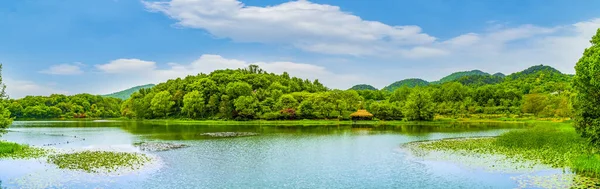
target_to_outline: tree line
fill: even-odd
[[[435,115],[458,117],[468,117],[474,114],[516,115],[531,114],[540,117],[568,117],[572,115],[571,101],[572,95],[570,82],[573,78],[547,66],[535,66],[523,71],[504,77],[502,81],[482,85],[478,80],[477,84],[465,83],[464,79],[438,84],[410,87],[405,85],[391,92],[387,89],[377,90],[366,88],[362,90],[332,90],[327,88],[317,80],[312,81],[289,76],[286,72],[282,74],[267,73],[254,64],[247,68],[234,70],[218,70],[211,73],[170,80],[151,88],[142,89],[134,93],[126,100],[87,94],[81,94],[70,96],[56,94],[48,96],[29,96],[19,99],[3,100],[4,107],[11,113],[11,117],[19,119],[90,118],[109,118],[126,117],[134,119],[155,119],[242,120],[264,119],[269,120],[306,119],[350,119],[349,115],[359,109],[365,109],[373,114],[377,120],[433,120]]]

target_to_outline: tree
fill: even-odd
[[[380,101],[382,102],[375,102],[371,104],[370,108],[370,112],[373,113],[374,117],[381,120],[390,120],[392,115],[392,108],[389,103],[385,101]]]
[[[5,92],[6,86],[3,82],[1,73],[2,71],[2,64],[0,64],[0,129],[6,128],[10,125],[11,125],[13,120],[11,117],[11,112],[8,110],[7,105],[7,97]]]
[[[583,56],[580,58],[575,67],[576,72],[573,84],[575,90],[577,94],[574,101],[573,106],[575,110],[575,123],[574,125],[577,131],[593,145],[600,145],[600,109],[598,105],[600,102],[600,75],[597,73],[600,73],[600,29],[598,29],[596,35],[592,37],[591,43],[592,45],[584,51]]]
[[[251,96],[241,96],[234,100],[235,111],[236,110],[239,117],[246,119],[252,119],[257,116],[257,115],[259,108],[259,103],[257,99],[255,97]]]
[[[227,84],[226,88],[226,92],[228,96],[232,99],[236,99],[240,96],[250,96],[252,93],[252,86],[245,82],[235,82]]]
[[[203,117],[203,115],[205,108],[204,99],[202,95],[199,91],[192,91],[184,96],[183,102],[184,104],[182,109],[182,113],[192,118],[196,118]]]
[[[164,116],[164,118],[168,117],[170,110],[175,104],[176,103],[170,99],[172,99],[172,95],[167,91],[163,91],[158,93],[152,98],[151,105],[151,109],[155,115],[160,116]]]
[[[535,93],[537,94],[528,94],[523,97],[522,111],[525,113],[531,113],[537,116],[538,115],[546,108],[547,104],[548,98],[545,94],[539,94]]]
[[[277,103],[277,107],[278,106],[280,110],[283,109],[293,109],[297,107],[298,106],[298,102],[292,95],[288,94],[284,95],[282,95]]]
[[[422,89],[415,89],[408,97],[405,106],[404,110],[405,110],[404,114],[407,119],[413,121],[426,121],[433,120],[434,116],[434,104],[430,94]]]
[[[298,114],[303,118],[310,119],[314,117],[315,108],[314,107],[314,103],[310,100],[305,100],[301,102],[298,108]]]

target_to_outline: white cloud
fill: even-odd
[[[40,73],[48,74],[53,75],[78,75],[83,73],[83,71],[81,69],[82,66],[85,66],[81,63],[76,63],[72,64],[62,64],[54,65],[49,68],[45,70],[40,71]]]
[[[69,92],[67,91],[53,88],[52,84],[44,85],[36,83],[31,81],[19,80],[15,80],[10,78],[6,78],[5,82],[7,86],[6,91],[10,98],[15,99],[21,98],[30,95],[38,95],[47,96],[53,94],[69,94]]]
[[[200,73],[209,73],[215,70],[245,68],[252,64],[256,64],[261,68],[266,71],[280,74],[287,71],[291,76],[295,76],[304,79],[318,79],[323,83],[331,87],[346,87],[346,83],[350,83],[360,81],[360,77],[353,75],[337,74],[330,71],[323,67],[311,64],[297,63],[285,61],[263,62],[249,62],[241,60],[225,58],[219,55],[206,54],[201,56],[193,62],[185,64],[173,63],[168,64],[169,68],[165,69],[159,69],[154,66],[152,70],[147,67],[138,67],[137,70],[129,68],[129,72],[116,72],[103,70],[108,73],[117,74],[121,76],[131,77],[125,81],[132,81],[131,86],[140,84],[164,82],[169,79],[181,78],[190,75],[196,75]],[[96,65],[99,69],[108,65],[114,65],[113,62],[124,62],[122,58],[103,65]],[[151,62],[135,59],[127,59],[129,63],[137,64],[133,60],[139,62]]]
[[[155,62],[139,60],[140,59],[117,59],[107,64],[97,65],[96,66],[98,69],[108,73],[129,73],[133,71],[150,71],[155,69],[156,68],[156,64]]]
[[[336,6],[314,3],[304,0],[288,2],[272,6],[263,7],[247,6],[236,0],[198,0],[194,1],[182,0],[174,0],[167,2],[144,2],[145,6],[152,11],[161,12],[178,21],[179,26],[203,29],[216,37],[227,38],[240,42],[253,42],[290,45],[308,51],[328,54],[363,55],[387,55],[410,49],[405,46],[433,44],[435,38],[422,32],[420,27],[411,25],[403,26],[394,26],[375,21],[369,21],[342,10]],[[424,55],[431,54],[426,51]]]
[[[581,56],[585,48],[589,47],[589,41],[596,31],[600,26],[600,19],[591,19],[593,20],[584,21],[573,24],[548,27],[544,27],[529,25],[524,25],[510,28],[506,27],[496,27],[492,30],[482,33],[470,33],[453,38],[434,46],[448,51],[449,55],[434,60],[444,61],[441,63],[431,63],[442,67],[460,69],[482,69],[491,72],[496,72],[501,71],[505,73],[510,73],[524,69],[531,66],[540,64],[549,65],[567,73],[574,73],[574,68],[575,64]]]

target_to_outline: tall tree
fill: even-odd
[[[538,114],[542,112],[547,105],[548,97],[545,95],[535,93],[537,94],[531,94],[525,95],[523,99],[524,101],[522,105],[522,111],[525,113],[531,113],[537,116]]]
[[[408,100],[406,102],[404,110],[405,110],[405,116],[408,120],[415,121],[426,121],[433,120],[434,116],[434,104],[431,95],[426,91],[422,89],[416,89],[408,96]]]
[[[240,97],[234,100],[234,105],[239,117],[243,118],[244,119],[253,119],[257,114],[259,107],[258,99],[252,96],[240,96]]]
[[[7,109],[8,105],[7,98],[8,98],[5,92],[6,86],[3,82],[2,77],[2,64],[0,64],[0,129],[6,128],[12,123],[11,112]]]
[[[203,117],[205,109],[205,105],[204,103],[205,101],[202,95],[199,91],[192,91],[184,96],[183,102],[184,104],[182,109],[182,113],[192,118],[196,118]]]
[[[159,116],[163,116],[166,118],[170,112],[170,110],[175,104],[176,103],[170,99],[172,99],[172,95],[167,91],[163,91],[158,93],[154,96],[154,97],[151,102],[151,109],[155,115]]]
[[[591,43],[591,47],[587,48],[575,66],[576,74],[574,78],[574,88],[577,93],[577,95],[573,104],[575,111],[575,127],[578,132],[592,144],[596,146],[600,144],[600,109],[598,105],[600,102],[600,75],[597,73],[600,73],[600,29],[598,29],[596,35],[592,37]]]

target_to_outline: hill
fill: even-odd
[[[503,77],[495,74],[493,75],[476,75],[464,76],[460,78],[459,78],[455,81],[458,82],[464,85],[471,86],[480,86],[500,83],[504,81]]]
[[[525,78],[535,76],[537,76],[541,74],[550,75],[565,75],[561,73],[561,72],[550,66],[541,65],[537,65],[528,68],[522,71],[511,74],[507,76],[508,78],[513,79]]]
[[[111,94],[103,95],[101,96],[107,97],[111,97],[120,99],[125,100],[129,98],[134,93],[140,90],[141,89],[146,89],[151,88],[155,86],[154,84],[148,84],[146,85],[138,86],[127,89],[122,91],[116,92]]]
[[[349,90],[378,90],[378,89],[370,85],[364,84],[358,84],[360,85],[356,85],[350,88]]]
[[[486,76],[491,74],[478,70],[470,70],[472,71],[468,71],[456,72],[451,74],[445,77],[444,77],[438,81],[431,82],[431,84],[441,84],[443,83],[455,81],[462,77],[469,76],[477,75],[481,75]]]
[[[404,86],[411,87],[422,86],[426,86],[430,83],[422,79],[414,78],[410,78],[412,79],[406,79],[399,81],[393,83],[383,88],[382,90],[392,91],[396,90],[396,89]]]
[[[524,94],[531,93],[548,93],[567,90],[570,90],[570,83],[572,79],[572,76],[564,74],[552,67],[543,65],[537,65],[528,68],[522,71],[511,74],[505,77],[504,81],[504,85],[509,86],[513,88],[520,89]]]
[[[493,76],[501,77],[503,77],[501,78],[506,77],[506,75],[500,72],[496,72],[498,73],[493,74]]]

